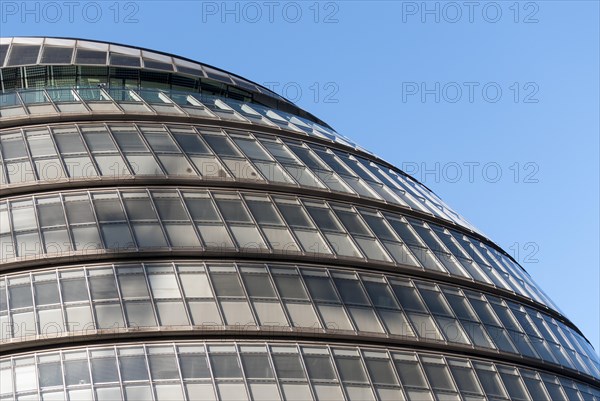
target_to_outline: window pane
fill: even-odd
[[[401,306],[405,309],[412,310],[420,312],[428,313],[427,310],[420,299],[418,294],[414,287],[406,285],[399,283],[394,283],[392,286],[394,291],[400,302]]]
[[[168,379],[179,379],[179,375],[176,361],[174,355],[149,355],[149,362],[151,375],[153,380]]]
[[[394,361],[400,378],[403,385],[408,386],[422,387],[426,388],[427,386],[423,373],[415,357],[410,355],[394,355]]]
[[[65,223],[62,206],[59,204],[45,204],[41,205],[38,205],[39,222],[42,227],[54,226],[59,225],[64,225]]]
[[[142,354],[138,356],[121,356],[119,359],[122,381],[138,380],[148,380],[148,375],[145,358]]]
[[[324,380],[335,380],[336,378],[329,356],[304,355],[304,359],[309,376],[311,379]]]
[[[394,385],[398,385],[397,380],[390,362],[389,360],[367,358],[365,361],[372,381],[375,384]]]
[[[62,372],[60,362],[54,362],[52,363],[44,363],[38,365],[39,373],[39,383],[40,387],[61,386],[63,385],[62,376]]]
[[[104,277],[90,277],[90,285],[91,289],[92,299],[96,300],[117,298],[118,296],[115,281],[113,276],[108,276]]]
[[[474,363],[475,368],[480,381],[486,395],[491,396],[502,397],[506,397],[504,390],[502,389],[502,385],[498,376],[493,367],[490,365],[482,363]]]
[[[304,278],[310,293],[313,299],[319,301],[326,301],[337,302],[339,301],[331,282],[328,278],[318,277],[305,276]]]
[[[31,290],[29,283],[25,285],[14,285],[9,287],[9,300],[11,308],[29,307],[33,305]]]
[[[186,203],[192,217],[195,221],[202,221],[219,222],[221,221],[213,204],[210,199],[190,198],[186,198]]]
[[[362,383],[366,383],[367,379],[363,368],[361,362],[359,358],[336,357],[336,361],[339,373],[342,381],[346,381]]]
[[[232,199],[217,199],[217,203],[221,212],[223,216],[227,222],[252,222],[242,203],[240,200]]]
[[[71,385],[86,384],[90,383],[90,379],[87,359],[83,360],[67,361],[64,362],[65,368],[65,374],[66,386]]]
[[[299,276],[291,276],[276,275],[274,278],[277,287],[282,298],[300,299],[304,300],[308,299],[307,295],[301,282]]]
[[[287,222],[291,227],[311,228],[313,227],[305,213],[299,205],[289,204],[285,204],[279,203],[278,206]]]
[[[52,281],[48,282],[40,282],[34,283],[35,296],[37,305],[41,305],[59,303],[59,299],[58,286],[56,281]]]
[[[334,278],[334,281],[342,299],[346,303],[365,305],[369,304],[362,288],[357,280],[351,280],[336,278]]]
[[[84,278],[75,279],[61,280],[63,300],[64,302],[79,301],[88,300],[88,295],[87,286]]]
[[[116,360],[113,356],[112,358],[92,358],[91,361],[92,371],[94,383],[115,382],[119,382]]]
[[[218,355],[212,354],[210,357],[213,373],[215,378],[241,378],[242,375],[238,360],[236,355]]]
[[[371,300],[376,307],[389,308],[398,309],[398,305],[391,292],[387,284],[364,280],[364,284],[371,299]]]
[[[243,296],[243,291],[237,275],[229,274],[212,274],[211,277],[213,281],[213,285],[216,292],[218,296]]]
[[[118,277],[122,298],[130,298],[147,297],[149,296],[145,278],[143,274],[132,274],[130,275],[119,275]]]
[[[445,365],[441,364],[444,361],[440,358],[435,358],[423,357],[423,366],[424,368],[430,383],[433,389],[438,390],[455,391],[455,387],[452,383],[449,372]],[[428,362],[431,358],[433,362]]]
[[[276,369],[278,378],[281,379],[304,379],[305,377],[298,355],[282,355],[274,354],[273,357],[274,364]]]
[[[247,203],[254,217],[260,225],[265,224],[282,225],[283,223],[281,219],[275,210],[274,206],[270,203],[258,201],[247,200]]]
[[[268,276],[266,275],[261,275],[243,274],[243,280],[247,291],[250,297],[271,298],[275,297],[275,293]]]
[[[268,378],[272,378],[273,376],[268,358],[266,354],[262,355],[256,355],[242,354],[241,356],[245,374],[247,378],[256,378],[261,379]]]
[[[191,355],[184,354],[179,356],[180,363],[181,367],[181,372],[184,379],[203,378],[210,378],[210,374],[207,363],[205,355],[201,354],[197,354]]]

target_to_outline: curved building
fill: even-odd
[[[511,257],[422,184],[341,135],[319,119],[263,87],[231,73],[173,55],[109,43],[70,39],[25,37],[0,39],[0,180],[2,187],[0,202],[0,400],[319,400],[382,401],[413,400],[466,401],[493,400],[600,400],[600,366],[598,356],[587,340]]]

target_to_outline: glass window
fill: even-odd
[[[57,362],[46,363],[42,363],[38,364],[38,368],[39,386],[42,387],[63,386],[62,370],[61,367],[60,362],[56,361]]]
[[[98,276],[90,277],[90,286],[92,297],[95,300],[107,299],[118,298],[117,290],[114,278],[114,276]]]
[[[279,226],[283,225],[283,222],[277,213],[274,207],[270,202],[266,201],[251,200],[247,199],[246,202],[252,213],[257,222],[262,225],[263,224],[277,225]]]
[[[36,64],[40,47],[39,45],[35,45],[13,44],[6,66],[23,65]]]
[[[385,359],[365,358],[365,362],[371,379],[374,384],[393,385],[397,385],[398,383],[391,364],[389,360]]]
[[[194,220],[197,221],[220,222],[220,218],[212,202],[208,197],[204,198],[198,198],[186,197],[186,204]]]
[[[119,382],[116,360],[114,357],[100,358],[92,358],[91,360],[92,374],[94,383]]]
[[[155,193],[154,196],[154,201],[161,219],[165,220],[169,220],[190,221],[179,198],[161,197]]]
[[[234,296],[243,297],[243,291],[237,275],[235,274],[211,274],[212,279],[214,288],[218,296]]]
[[[544,389],[544,387],[541,380],[536,372],[520,369],[520,372],[529,393],[534,401],[542,400],[546,401],[550,401],[547,394]]]
[[[342,299],[344,303],[364,305],[369,305],[369,303],[360,284],[358,280],[354,280],[338,278],[334,278],[334,281]]]
[[[9,288],[9,302],[12,310],[15,308],[30,307],[33,305],[31,289],[29,282],[25,284],[15,285],[11,285]]]
[[[242,275],[243,279],[247,292],[250,297],[265,298],[273,298],[276,296],[274,290],[270,281],[268,275],[262,274],[253,274],[247,273]]]
[[[478,362],[475,362],[474,366],[480,381],[481,385],[483,386],[484,392],[487,396],[505,398],[506,396],[502,386],[501,382],[497,373],[492,365]]]
[[[288,224],[293,227],[308,228],[313,228],[313,226],[310,222],[306,214],[299,205],[295,204],[283,203],[278,203],[278,206],[282,213]]]
[[[125,356],[120,356],[119,358],[121,377],[123,381],[148,380],[148,373],[146,365],[146,359],[144,355],[129,355]]]
[[[114,329],[120,327],[124,327],[124,324],[121,305],[112,303],[110,304],[96,304],[94,307],[96,313],[97,323],[97,328],[102,329],[109,328]]]
[[[95,220],[88,200],[83,201],[69,201],[65,202],[65,207],[68,220],[70,224],[87,223],[94,222]]]
[[[128,324],[131,327],[147,327],[156,326],[156,321],[152,307],[150,303],[151,302],[129,301],[124,302],[125,313],[127,318]]]
[[[61,204],[42,204],[37,206],[39,217],[39,222],[42,227],[47,227],[51,226],[64,225],[65,221],[63,211]]]
[[[365,225],[360,219],[357,214],[352,211],[343,209],[336,207],[334,209],[337,215],[340,219],[344,225],[351,234],[356,235],[372,236],[368,230]]]
[[[187,379],[210,378],[210,373],[206,359],[205,354],[180,354],[179,358],[181,370],[182,378]]]
[[[178,134],[174,134],[177,141],[181,147],[186,153],[195,154],[212,154],[208,148],[200,139],[197,135]]]
[[[36,303],[38,305],[54,304],[60,302],[59,298],[58,287],[56,280],[46,282],[34,282],[34,287]]]
[[[364,371],[360,358],[356,357],[340,356],[336,356],[336,361],[339,374],[342,381],[362,383],[367,383],[367,378]]]
[[[89,148],[92,153],[105,152],[116,152],[117,149],[109,134],[105,131],[104,127],[91,127],[87,129],[82,128],[84,138]]]
[[[364,280],[363,282],[371,300],[376,307],[398,309],[397,303],[387,284],[382,282],[378,282],[369,280]]]
[[[264,379],[273,378],[273,372],[272,372],[268,358],[266,354],[241,354],[242,363],[245,371],[246,378],[251,379]]]
[[[141,272],[137,274],[119,274],[118,279],[122,297],[125,298],[140,298],[138,297],[146,298],[149,296],[145,278]]]
[[[274,278],[277,287],[282,298],[300,299],[304,300],[308,299],[307,295],[301,282],[299,276],[275,275]]]
[[[299,358],[297,354],[292,355],[276,354],[272,355],[276,371],[279,379],[305,379],[304,371],[300,362]]]
[[[87,286],[84,278],[74,278],[70,279],[61,279],[63,302],[88,301],[88,295]]]
[[[175,379],[179,380],[179,374],[174,354],[166,355],[154,355],[150,354],[148,360],[149,358],[149,363],[151,375],[153,380],[171,379]]]
[[[480,319],[484,324],[489,325],[500,326],[500,325],[488,303],[481,299],[481,297],[474,295],[469,297],[471,304],[476,311]]]
[[[119,201],[117,198],[116,194],[105,194],[107,195],[94,196],[94,205],[97,217],[99,221],[105,221],[109,222],[114,221],[121,221],[126,219]],[[106,198],[100,198],[100,196],[106,196]]]
[[[181,296],[177,282],[174,274],[150,274],[148,277],[150,285],[154,298],[181,298]]]
[[[152,148],[156,152],[163,152],[180,153],[178,148],[165,131],[160,130],[160,132],[145,132],[155,127],[140,127],[141,130],[144,131],[144,135],[147,140]]]
[[[126,193],[124,197],[124,203],[129,219],[134,220],[156,220],[157,218],[153,208],[148,197],[146,193]],[[139,198],[130,198],[130,196],[139,196]]]
[[[71,62],[73,51],[74,49],[70,47],[62,47],[48,46],[44,46],[42,55],[40,63],[45,64],[70,64]]]
[[[81,49],[77,49],[75,64],[85,64],[106,65],[107,63],[106,58],[108,53],[100,51]]]
[[[317,301],[322,301],[337,302],[339,301],[331,282],[328,278],[322,277],[305,276],[304,278],[310,293],[313,299]]]
[[[471,308],[468,302],[465,297],[460,294],[460,292],[450,289],[443,289],[443,291],[454,312],[459,319],[465,319],[473,321],[478,321],[477,317]]]
[[[344,232],[342,228],[335,218],[332,212],[328,208],[322,207],[307,206],[307,209],[319,228],[323,230],[328,230],[338,232]]]
[[[435,286],[428,285],[424,284],[417,284],[418,287],[422,296],[430,311],[435,315],[452,316],[452,314],[450,310],[442,296]]]
[[[426,388],[428,387],[423,373],[415,356],[407,354],[394,354],[394,361],[403,386],[409,386]]]
[[[521,379],[518,374],[518,372],[516,369],[507,367],[499,366],[498,370],[511,399],[514,400],[525,400],[525,401],[530,399],[527,394],[527,392]]]
[[[476,393],[481,394],[481,390],[475,375],[468,362],[459,360],[455,360],[449,359],[448,362],[451,371],[455,381],[460,391],[463,392]]]
[[[242,375],[238,360],[237,355],[229,355],[211,354],[210,357],[211,364],[214,376],[216,379],[223,378],[241,378]]]
[[[229,139],[223,136],[209,135],[204,135],[203,137],[216,154],[222,156],[230,156],[237,157],[241,156]]]
[[[68,360],[64,362],[65,370],[65,383],[67,386],[71,385],[90,384],[90,378],[87,359],[82,360]]]
[[[410,285],[411,284],[395,281],[392,283],[392,287],[402,306],[405,309],[419,312],[428,313],[419,296],[415,288]]]
[[[232,223],[230,222],[246,223],[251,222],[251,219],[242,203],[239,199],[216,199],[217,203],[222,214],[226,221]]]
[[[308,372],[309,377],[313,380],[337,380],[329,357],[320,355],[309,355],[305,354],[304,357],[305,364]]]
[[[442,358],[425,356],[422,357],[423,366],[429,380],[430,385],[434,390],[451,391],[455,391],[450,374]]]

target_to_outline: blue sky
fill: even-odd
[[[599,199],[599,3],[595,1],[484,2],[397,2],[390,1],[296,2],[256,2],[186,1],[102,2],[31,2],[1,1],[0,6],[1,36],[32,35],[79,37],[126,43],[170,52],[209,63],[270,86],[385,159],[412,173],[516,258],[599,350],[600,346]]]

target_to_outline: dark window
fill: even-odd
[[[42,55],[41,59],[41,63],[48,64],[70,64],[72,59],[73,48],[65,47],[59,47],[45,46]]]
[[[92,371],[94,383],[113,382],[118,382],[119,380],[115,357],[112,358],[106,358],[92,359],[91,361]]]
[[[123,381],[134,380],[148,380],[148,374],[146,364],[145,357],[140,355],[141,356],[128,356],[120,357],[120,361],[121,375]]]
[[[140,58],[138,57],[124,55],[118,54],[111,54],[110,57],[110,64],[113,65],[132,67],[140,67]]]
[[[106,65],[106,52],[91,50],[78,49],[76,56],[76,64],[95,64]]]
[[[210,374],[207,363],[205,355],[188,355],[184,354],[179,356],[181,368],[181,372],[184,379],[203,378],[210,378]]]
[[[152,60],[144,59],[144,67],[146,68],[162,70],[169,71],[173,71],[173,66],[170,64]]]
[[[41,46],[23,45],[13,45],[11,49],[10,55],[7,64],[7,66],[19,65],[36,64],[40,47]]]

